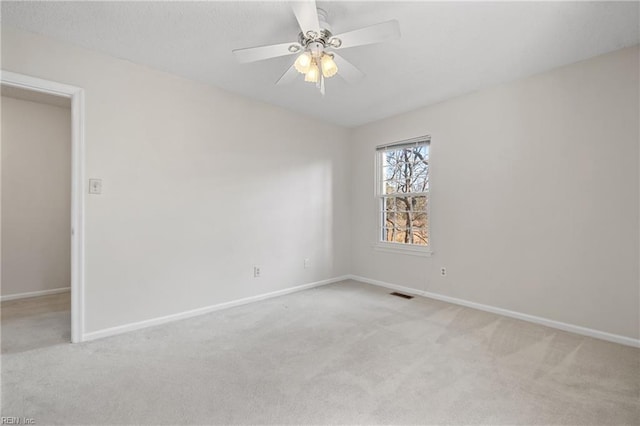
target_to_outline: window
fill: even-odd
[[[429,151],[430,137],[423,137],[377,148],[377,173],[376,184],[380,218],[378,233],[378,242],[387,247],[410,248],[427,250],[430,244],[429,237],[428,205],[429,201]]]

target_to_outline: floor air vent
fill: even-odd
[[[390,295],[391,295],[407,299],[411,299],[415,296],[411,296],[406,294],[395,292],[390,293]]]

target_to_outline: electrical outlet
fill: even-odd
[[[310,259],[309,258],[305,258],[304,261],[304,268],[306,269],[310,267],[311,265]]]
[[[102,190],[102,180],[100,179],[89,179],[89,194],[101,194]]]
[[[261,277],[261,268],[258,266],[254,266],[254,278],[258,278]]]
[[[440,273],[441,271],[441,276],[446,276],[446,274],[447,272],[445,267],[442,267]]]

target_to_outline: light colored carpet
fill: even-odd
[[[2,416],[33,417],[38,424],[328,424],[616,424],[640,424],[640,350],[423,298],[406,300],[389,295],[385,290],[349,281],[84,344],[59,344],[43,347],[20,344],[29,327],[22,323],[20,334],[11,329],[17,322],[3,320],[2,329],[7,350],[2,356]],[[40,314],[33,316],[33,327],[41,325]],[[57,313],[67,322],[69,314]]]

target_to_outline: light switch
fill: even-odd
[[[101,194],[102,190],[102,180],[100,179],[89,179],[89,194]]]

